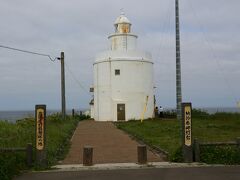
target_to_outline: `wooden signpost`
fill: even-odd
[[[193,162],[193,155],[192,138],[192,108],[191,103],[182,103],[182,123],[183,145],[183,155],[184,161],[189,163],[192,162]]]
[[[36,105],[35,110],[35,118],[36,126],[35,124],[36,130],[35,129],[36,136],[36,160],[37,166],[43,167],[46,166],[46,105]]]

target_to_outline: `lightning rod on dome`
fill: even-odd
[[[120,15],[125,15],[124,8],[121,8],[120,11]]]

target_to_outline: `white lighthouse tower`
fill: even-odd
[[[137,49],[137,35],[131,33],[131,24],[127,17],[122,13],[116,20],[114,24],[115,29],[115,33],[109,36],[108,38],[110,42],[110,50],[98,54],[94,63],[94,100],[92,104],[92,110],[93,118],[97,121],[125,121],[134,119],[151,118],[154,116],[154,96],[153,91],[154,87],[153,82],[153,63],[151,58],[151,54]]]

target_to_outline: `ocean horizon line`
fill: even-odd
[[[240,110],[240,108],[235,106],[203,106],[201,107],[191,107],[194,109],[201,109],[216,108],[214,109],[219,108],[235,108]],[[26,111],[35,111],[35,109],[8,109],[10,110],[2,109],[4,110],[0,110],[0,112],[10,112],[8,111],[12,112],[10,111],[14,112],[13,111],[17,112]],[[66,109],[66,111],[72,111],[72,109],[76,110],[77,111],[90,110],[90,106],[89,108],[78,108]],[[54,109],[47,109],[47,111],[52,111],[56,112],[54,111],[59,112],[57,111],[61,112],[61,109],[56,109],[52,108]],[[176,107],[161,106],[166,109],[176,109]],[[160,107],[159,105],[158,107]]]
[[[31,117],[31,118],[35,116],[35,110],[0,110],[0,120],[3,121],[7,120],[8,121],[12,122],[16,122],[17,120]],[[222,107],[218,106],[220,107],[192,107],[195,109],[199,109],[206,112],[210,114],[213,114],[219,112],[238,113],[240,113],[240,108],[236,107]],[[50,115],[56,113],[61,113],[61,110],[59,109],[47,109],[47,115]],[[82,109],[78,108],[80,109],[75,109],[75,113],[79,113],[81,110],[83,113],[90,110],[88,109]],[[177,108],[167,107],[163,107],[163,110],[169,111],[173,111]],[[71,114],[72,110],[73,109],[69,109],[65,111],[67,114]]]

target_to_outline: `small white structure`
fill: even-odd
[[[94,118],[94,99],[92,99],[89,104],[90,106],[90,117],[93,118]]]
[[[153,63],[151,59],[151,54],[143,51],[137,50],[136,46],[137,44],[137,36],[131,33],[131,24],[127,17],[122,13],[116,20],[114,25],[115,27],[115,33],[108,37],[111,45],[109,51],[102,52],[96,56],[96,59],[93,65],[94,67],[94,107],[92,110],[94,114],[93,116],[96,121],[114,121],[147,118],[152,118],[154,115],[154,100],[153,69]]]

